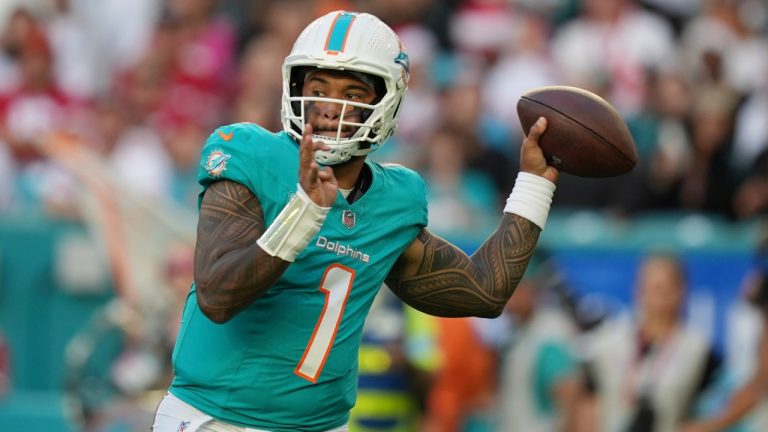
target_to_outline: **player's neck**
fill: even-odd
[[[339,166],[334,166],[334,173],[337,179],[339,187],[349,204],[353,203],[363,196],[370,186],[372,179],[372,174],[370,168],[366,167],[365,162],[365,156],[358,156],[347,163]],[[345,190],[349,192],[344,193]]]
[[[358,181],[363,166],[365,161],[365,156],[357,156],[342,164],[332,166],[333,171],[338,183],[339,188],[346,189],[350,189],[354,188]]]

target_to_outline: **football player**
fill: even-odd
[[[187,300],[173,357],[175,377],[156,414],[154,431],[203,430],[346,431],[350,407],[355,403],[358,351],[363,324],[376,293],[384,281],[403,302],[429,314],[452,317],[465,316],[496,317],[501,313],[525,270],[546,221],[558,171],[547,165],[537,142],[547,123],[541,118],[522,145],[521,171],[497,229],[471,257],[428,231],[425,183],[417,173],[401,166],[374,163],[365,157],[392,136],[409,77],[408,57],[395,32],[377,18],[366,13],[332,12],[306,26],[283,64],[282,131],[274,134],[252,123],[222,126],[211,134],[202,151],[199,178],[202,187],[195,259],[195,280]]]

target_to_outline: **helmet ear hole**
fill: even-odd
[[[370,75],[373,79],[374,87],[374,91],[376,96],[372,103],[374,105],[379,103],[383,99],[387,92],[386,84],[383,78],[375,75]]]
[[[297,97],[301,95],[303,89],[304,79],[307,73],[312,68],[305,66],[291,68],[289,82],[289,92],[291,97]],[[301,113],[301,101],[294,101],[289,103],[291,114],[295,117],[299,117]],[[290,122],[290,127],[297,135],[301,136],[303,133],[303,125],[299,126],[294,122]]]
[[[293,97],[301,96],[305,78],[308,71],[313,68],[306,66],[298,66],[291,69],[289,81],[289,88],[290,96]]]

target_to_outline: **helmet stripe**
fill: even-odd
[[[345,47],[346,41],[353,22],[356,18],[356,14],[344,12],[338,14],[331,25],[326,42],[325,49],[329,54],[337,54],[343,52]]]

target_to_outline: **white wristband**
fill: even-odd
[[[556,187],[554,183],[543,177],[524,172],[519,172],[513,189],[507,201],[504,212],[517,214],[533,222],[543,230],[546,224],[547,219],[554,192]]]
[[[331,207],[322,207],[313,202],[299,184],[296,194],[292,197],[277,217],[257,241],[258,245],[271,256],[275,256],[292,263],[298,255],[304,250],[310,241],[320,230]]]

